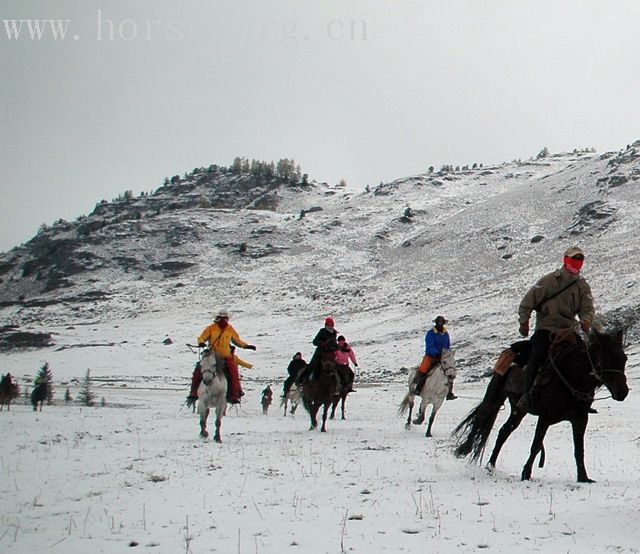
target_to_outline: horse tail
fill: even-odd
[[[473,461],[478,461],[482,456],[490,433],[496,420],[498,414],[507,397],[505,386],[506,377],[494,374],[488,386],[483,399],[465,418],[454,430],[452,434],[456,440],[455,456],[464,457],[470,454]]]
[[[397,412],[397,416],[400,417],[404,415],[411,404],[412,402],[412,396],[410,392],[407,392],[400,404]]]

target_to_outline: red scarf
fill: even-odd
[[[227,327],[229,323],[227,319],[222,318],[215,322],[223,331]]]
[[[579,274],[584,264],[584,260],[580,260],[565,256],[564,259],[564,266],[566,270],[575,275]]]

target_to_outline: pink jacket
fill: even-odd
[[[339,347],[335,354],[336,363],[342,365],[349,365],[349,359],[355,365],[353,366],[358,366],[357,360],[354,352],[350,345],[343,343],[342,347],[339,343]]]

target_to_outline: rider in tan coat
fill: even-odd
[[[531,338],[531,353],[526,367],[525,380],[525,392],[519,404],[520,409],[527,410],[531,407],[531,390],[538,370],[546,361],[553,336],[563,330],[576,328],[578,323],[584,332],[588,333],[592,326],[595,314],[592,292],[588,283],[580,273],[585,260],[584,252],[576,245],[564,251],[563,267],[544,276],[526,293],[519,306],[518,312],[519,320],[519,331],[522,336],[529,335],[529,321],[532,311],[536,312],[535,331]]]

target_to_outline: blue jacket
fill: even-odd
[[[442,333],[439,333],[434,327],[426,333],[425,340],[425,354],[434,357],[440,357],[443,349],[450,349],[450,337],[445,327]]]

